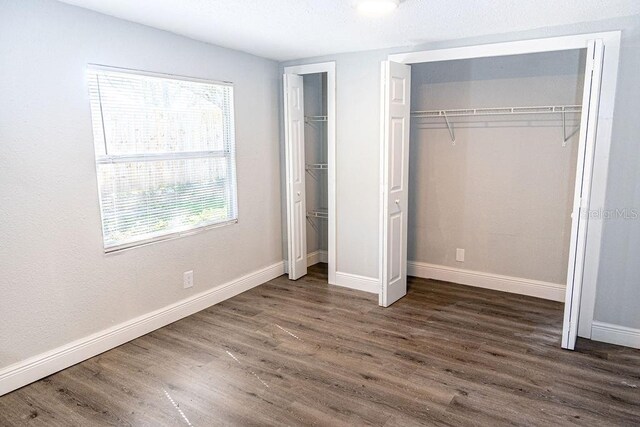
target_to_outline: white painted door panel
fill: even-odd
[[[562,348],[574,350],[577,338],[585,255],[591,180],[592,175],[599,101],[604,48],[602,40],[594,40],[589,43],[585,71],[580,134],[573,209],[572,214],[571,242],[570,247],[563,327],[562,342]]]
[[[288,258],[288,273],[290,279],[295,280],[307,274],[306,219],[305,180],[304,122],[303,81],[302,76],[294,74],[284,74],[285,136],[286,173],[287,203]]]
[[[387,307],[406,295],[407,279],[406,271],[407,255],[408,172],[411,76],[411,69],[408,65],[387,61],[382,63],[382,112],[382,124],[381,182],[382,200],[381,239],[380,276],[381,280],[380,305]]]

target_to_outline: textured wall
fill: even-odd
[[[278,127],[279,74],[277,63],[51,1],[0,1],[0,227],[0,368],[165,306],[282,260]],[[91,121],[85,71],[87,62],[235,82],[235,90],[239,223],[198,234],[110,255],[103,254]],[[193,269],[195,286],[185,291],[182,287],[182,272]]]

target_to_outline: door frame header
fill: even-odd
[[[485,44],[442,49],[415,51],[388,55],[388,60],[401,63],[410,64],[479,58],[538,53],[578,49],[586,49],[590,40],[602,39],[606,45],[619,50],[621,31],[604,32],[545,38]]]

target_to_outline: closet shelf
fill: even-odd
[[[503,107],[483,108],[461,109],[413,111],[410,114],[414,117],[442,117],[496,115],[525,114],[537,114],[560,113],[581,113],[581,105],[561,105],[559,106],[543,106],[521,107]]]
[[[318,163],[314,164],[306,164],[305,169],[308,170],[327,170],[328,168],[328,164],[326,163]]]
[[[313,218],[328,219],[328,212],[324,211],[315,210],[313,211],[308,211],[307,214],[307,218]]]
[[[411,111],[411,117],[420,118],[444,118],[447,127],[453,144],[455,144],[455,135],[453,127],[447,118],[453,117],[472,116],[506,115],[525,114],[553,114],[558,113],[562,114],[563,126],[563,141],[562,146],[566,146],[568,140],[577,130],[567,136],[566,123],[566,113],[581,113],[582,109],[581,105],[560,105],[556,106],[541,106],[519,107],[503,107],[481,108],[438,110],[423,110]]]
[[[327,120],[327,116],[305,116],[305,121],[306,123],[313,122],[326,122]]]

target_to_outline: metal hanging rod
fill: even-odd
[[[462,109],[434,110],[412,111],[410,116],[417,117],[438,117],[469,116],[492,115],[525,114],[534,114],[557,113],[567,112],[576,113],[581,112],[581,105],[563,105],[559,106],[543,106],[521,107],[502,107],[484,108]]]
[[[305,169],[308,170],[327,170],[328,168],[328,164],[326,163],[318,163],[314,164],[306,164]]]
[[[440,117],[444,118],[446,124],[453,144],[455,145],[455,134],[453,126],[449,121],[449,117],[476,116],[499,115],[526,114],[546,114],[561,113],[563,121],[563,141],[562,146],[566,146],[568,139],[575,134],[577,130],[567,135],[566,122],[566,113],[580,113],[582,109],[581,105],[560,105],[558,106],[542,106],[520,107],[504,107],[482,108],[439,110],[426,110],[412,111],[411,116],[417,118],[436,118]]]
[[[313,218],[328,219],[328,212],[324,211],[321,211],[315,210],[313,211],[308,211],[307,214],[307,218]]]
[[[305,122],[309,123],[310,122],[326,122],[327,120],[327,116],[323,116],[321,115],[319,116],[305,116]]]

